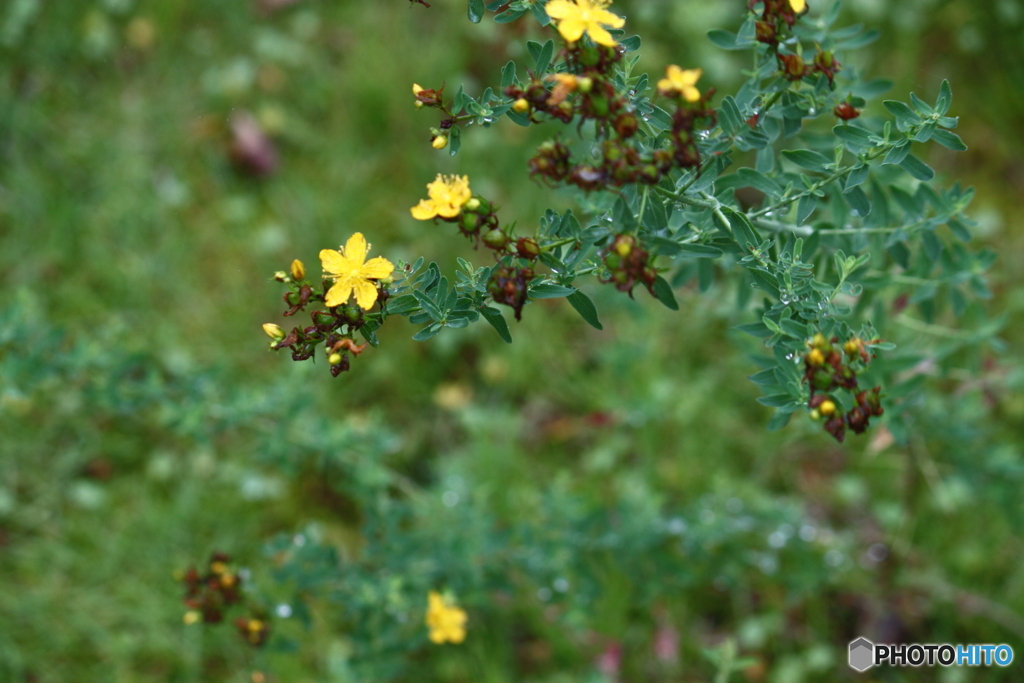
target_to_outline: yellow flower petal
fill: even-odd
[[[558,31],[567,42],[574,42],[580,40],[587,26],[583,21],[574,18],[560,21],[557,25]]]
[[[578,12],[578,7],[567,0],[551,0],[543,7],[550,18],[557,19],[561,19],[565,18],[574,12]]]
[[[393,272],[394,266],[390,261],[382,257],[375,257],[365,263],[359,272],[360,276],[371,279],[379,279],[387,277]]]
[[[697,69],[679,70],[678,81],[684,86],[692,86],[696,84],[702,75],[702,69],[698,68]]]
[[[359,306],[365,310],[370,310],[373,306],[377,299],[377,286],[368,280],[361,279],[359,280],[353,280],[351,285],[354,291],[356,302]]]
[[[609,32],[601,26],[596,24],[593,24],[587,27],[587,32],[593,41],[601,45],[609,47],[614,47],[617,43]]]
[[[610,26],[617,29],[624,27],[625,23],[625,19],[611,12],[604,9],[595,9],[590,11],[590,19],[592,22]]]
[[[357,268],[364,263],[369,246],[361,232],[356,232],[350,237],[345,246],[344,251],[344,256]]]
[[[328,307],[335,307],[347,303],[352,292],[352,281],[347,278],[342,278],[332,286],[326,295],[325,302]]]
[[[433,218],[438,214],[433,203],[427,200],[420,200],[419,204],[410,209],[412,217],[418,220],[429,220]]]
[[[806,8],[806,0],[789,0],[790,7],[797,13],[802,13]]]
[[[324,271],[336,275],[351,272],[352,264],[344,255],[335,250],[324,249],[320,251],[319,257],[320,257]]]

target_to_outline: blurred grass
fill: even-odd
[[[899,611],[914,633],[1021,645],[1021,634],[992,623],[991,611],[940,587],[948,583],[1021,612],[1024,608],[1018,484],[1024,403],[1013,393],[992,405],[976,385],[962,385],[954,421],[922,423],[922,444],[909,451],[862,439],[841,450],[799,419],[782,433],[765,433],[766,410],[754,403],[749,344],[728,330],[736,321],[729,290],[680,294],[682,311],[670,314],[640,291],[636,304],[605,290],[593,290],[607,328],[600,334],[576,319],[563,301],[530,306],[509,347],[482,326],[416,345],[401,322],[382,331],[382,348],[357,358],[352,374],[331,382],[324,370],[268,354],[258,326],[281,312],[269,275],[299,256],[314,268],[316,251],[362,230],[378,252],[394,258],[482,258],[444,228],[416,223],[407,214],[435,173],[459,171],[527,231],[555,194],[524,179],[526,160],[547,129],[527,132],[510,124],[469,132],[456,159],[428,147],[432,114],[411,108],[410,84],[479,90],[495,78],[523,26],[469,25],[461,0],[437,0],[431,10],[399,0],[358,3],[303,2],[269,15],[246,3],[130,2],[47,3],[13,0],[0,13],[0,293],[38,314],[10,327],[26,334],[3,347],[0,395],[0,678],[30,681],[240,681],[267,660],[253,660],[227,627],[201,638],[181,624],[180,592],[170,573],[225,548],[273,587],[260,547],[266,537],[316,520],[343,538],[352,512],[323,490],[318,469],[301,466],[305,440],[290,436],[294,474],[267,465],[259,428],[299,431],[297,410],[242,411],[283,397],[314,405],[322,424],[387,425],[400,433],[386,460],[426,485],[452,473],[505,492],[493,504],[508,517],[560,476],[588,498],[612,501],[633,481],[650,488],[669,506],[685,505],[709,490],[795,497],[865,547],[882,538],[921,584],[904,595],[928,595],[930,608]],[[981,239],[1009,256],[1022,248],[1022,167],[1020,3],[911,2],[889,5],[857,0],[848,12],[886,30],[862,65],[897,81],[893,92],[934,92],[943,76],[951,79],[969,152],[955,157],[935,148],[928,160],[943,174],[977,184]],[[831,605],[826,596],[798,621],[812,633],[787,636],[784,617],[694,598],[682,629],[689,655],[724,631],[740,633],[742,647],[762,657],[765,673],[748,681],[840,680],[843,642],[828,642],[835,663],[821,667],[815,628],[828,633]],[[622,10],[645,39],[644,66],[655,72],[666,62],[705,66],[708,82],[726,85],[731,63],[702,37],[707,28],[730,25],[741,3],[622,2]],[[326,606],[309,633],[282,619],[280,627],[302,643],[299,654],[263,654],[283,681],[343,680],[343,650]],[[232,169],[227,153],[228,119],[246,110],[274,132],[282,163],[272,177],[258,181]],[[1010,310],[1008,361],[1021,357],[1022,273],[1004,260],[996,274],[996,309]],[[530,681],[587,666],[584,655],[561,647]],[[896,594],[883,565],[860,594],[868,602]],[[995,359],[996,386],[1020,390],[1020,372]],[[1014,680],[976,671],[957,678],[947,671],[941,681]],[[106,375],[133,352],[140,359],[126,375]],[[490,680],[528,680],[513,669],[492,671]],[[704,670],[695,662],[683,677],[656,680],[698,680]],[[140,17],[153,29],[150,45],[138,38]],[[220,424],[234,410],[254,424]],[[96,399],[88,388],[98,381],[113,398]],[[746,637],[768,622],[771,637]],[[611,606],[608,623],[627,618]]]

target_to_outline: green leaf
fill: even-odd
[[[442,327],[442,326],[436,323],[434,323],[416,333],[412,338],[416,341],[424,341],[438,334]]]
[[[900,164],[910,175],[919,180],[926,181],[931,180],[934,176],[934,170],[920,159],[913,155],[907,155]]]
[[[933,131],[932,138],[934,141],[947,148],[956,151],[966,151],[968,148],[959,135],[943,129],[937,129]]]
[[[761,242],[760,236],[745,215],[730,208],[722,206],[722,210],[728,217],[734,238],[741,248],[747,251],[758,246]]]
[[[533,299],[545,299],[566,297],[573,293],[575,289],[570,287],[566,287],[551,283],[542,283],[529,288],[529,297]]]
[[[542,5],[538,3],[530,4],[530,10],[541,26],[546,26],[552,22],[549,16]]]
[[[844,187],[844,192],[848,192],[859,185],[866,181],[869,175],[870,169],[868,165],[864,164],[853,168],[847,177]]]
[[[890,164],[900,164],[910,151],[910,144],[909,140],[903,140],[891,149],[886,155],[882,163],[883,165]]]
[[[506,320],[498,309],[489,306],[485,306],[479,309],[484,318],[495,330],[502,339],[507,343],[512,343],[512,338]]]
[[[857,213],[861,217],[865,217],[871,212],[871,204],[865,192],[859,187],[854,187],[844,194],[844,197],[849,204]]]
[[[788,394],[775,394],[773,395],[760,397],[756,399],[758,403],[770,407],[780,408],[789,406],[790,404],[794,403],[793,398]]]
[[[717,46],[726,50],[741,50],[746,49],[747,44],[738,44],[737,35],[722,29],[712,29],[707,34],[708,38]]]
[[[891,100],[885,100],[883,103],[887,110],[896,117],[897,127],[902,131],[921,122],[921,120],[917,113],[907,104],[899,101]]]
[[[550,64],[554,54],[554,44],[553,40],[548,40],[542,47],[540,52],[536,58],[536,72],[540,77],[546,72]]]
[[[461,145],[461,128],[457,125],[453,125],[448,132],[449,140],[449,153],[452,157],[457,154]]]
[[[766,427],[767,431],[776,431],[786,426],[790,420],[794,411],[791,411],[778,410],[769,421]],[[791,405],[795,411],[796,406],[796,402]]]
[[[501,82],[500,86],[503,90],[516,82],[516,65],[514,61],[510,60],[503,68],[501,72]]]
[[[719,258],[723,253],[721,249],[709,245],[697,244],[683,244],[678,246],[678,254],[683,258]]]
[[[811,150],[801,149],[799,150],[784,150],[781,155],[798,166],[807,170],[819,172],[827,172],[832,161],[820,153]]]
[[[494,17],[494,21],[497,23],[509,23],[514,21],[526,13],[527,10],[523,9],[509,9],[499,14]]]
[[[468,18],[473,23],[479,23],[482,19],[484,12],[484,4],[483,0],[469,0],[468,5]]]
[[[599,319],[596,307],[592,300],[584,293],[579,290],[577,290],[566,298],[568,301],[587,323],[599,330],[603,330],[603,327]]]
[[[771,336],[772,332],[763,322],[755,322],[757,323],[752,323],[735,326],[734,329],[757,338],[761,338],[762,339]]]
[[[671,287],[667,281],[662,276],[658,275],[653,287],[653,291],[656,298],[665,306],[672,310],[678,310],[679,307]]]
[[[845,124],[833,127],[833,131],[834,135],[845,142],[847,142],[856,147],[867,148],[873,146],[871,133],[861,128],[851,125]]]
[[[813,212],[817,204],[817,198],[813,195],[806,195],[799,200],[797,204],[796,220],[798,225],[803,225]]]
[[[756,189],[771,197],[779,197],[783,194],[783,189],[776,181],[753,169],[747,168],[740,168],[737,172],[738,179],[747,185]]]
[[[947,112],[952,102],[952,95],[951,88],[948,81],[944,79],[940,87],[939,95],[936,103],[935,108],[939,114],[944,116]]]

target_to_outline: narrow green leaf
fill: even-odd
[[[931,180],[934,176],[934,170],[920,159],[913,155],[907,155],[900,164],[910,175],[919,180],[926,181]]]
[[[659,275],[656,280],[653,289],[655,297],[665,306],[672,310],[678,310],[679,307],[671,287],[665,279]]]
[[[579,290],[577,290],[566,299],[588,324],[599,330],[604,330],[598,316],[598,312],[594,303],[586,294]]]
[[[827,172],[832,161],[820,153],[810,150],[800,149],[798,150],[784,150],[781,155],[798,166],[807,170],[819,172]]]
[[[441,325],[434,323],[416,333],[412,338],[416,341],[424,341],[431,338],[437,334],[438,334],[441,329]]]
[[[956,151],[966,151],[968,148],[959,135],[943,129],[935,129],[932,135],[932,140],[947,148]]]
[[[549,40],[542,46],[540,54],[536,57],[536,73],[539,75],[543,75],[549,67],[554,54],[554,44],[553,40]]]
[[[498,309],[489,306],[485,306],[479,309],[484,318],[495,330],[502,339],[507,343],[512,343],[512,338],[506,321],[503,315]]]
[[[529,298],[534,299],[545,299],[566,297],[573,293],[575,289],[570,287],[566,287],[551,283],[543,283],[529,288]]]

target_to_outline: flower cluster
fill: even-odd
[[[206,572],[202,574],[194,567],[189,568],[179,579],[185,586],[186,592],[183,601],[188,610],[184,617],[184,621],[189,624],[201,621],[205,623],[218,623],[222,621],[225,609],[241,601],[241,576],[229,568],[230,556],[220,552],[214,552],[209,559]]]
[[[785,38],[796,21],[799,15],[805,12],[807,8],[805,0],[750,0],[747,8],[752,9],[759,2],[763,2],[763,10],[760,18],[756,24],[756,35],[758,40],[775,48]]]
[[[653,288],[657,278],[657,272],[650,264],[650,254],[643,247],[634,236],[625,234],[616,235],[603,253],[603,262],[609,273],[607,277],[602,277],[601,281],[605,283],[612,283],[620,291],[627,292],[632,298],[632,290],[638,282],[643,283],[654,296]]]
[[[441,644],[448,642],[455,644],[462,643],[466,636],[466,624],[468,617],[465,611],[455,605],[453,598],[431,590],[428,595],[428,605],[425,619],[429,632],[429,639],[436,644]]]
[[[290,291],[283,296],[290,308],[283,315],[291,317],[312,303],[323,303],[326,309],[317,308],[310,313],[312,325],[294,328],[287,333],[278,325],[269,322],[262,327],[271,340],[271,350],[292,349],[292,360],[300,361],[312,358],[319,344],[323,343],[333,377],[350,369],[350,356],[358,356],[366,347],[354,342],[354,333],[367,323],[368,313],[376,304],[385,302],[389,296],[387,288],[395,265],[383,257],[367,258],[370,248],[363,235],[357,232],[352,235],[344,246],[336,250],[325,249],[319,252],[324,274],[317,289],[307,281],[305,267],[300,260],[294,260],[289,273],[278,272],[274,279],[289,285]]]
[[[521,312],[528,298],[528,286],[535,276],[534,270],[528,266],[520,266],[500,264],[493,269],[488,285],[488,292],[496,303],[507,305],[513,309],[516,320],[521,320]]]
[[[205,623],[220,623],[229,608],[242,602],[242,577],[240,573],[231,569],[229,565],[231,559],[228,554],[221,552],[213,552],[208,562],[206,572],[202,574],[193,566],[178,577],[185,586],[186,592],[183,601],[188,609],[183,619],[186,624]],[[255,647],[263,646],[269,636],[270,630],[269,622],[262,610],[249,607],[250,616],[236,618],[235,624],[243,638]]]
[[[871,416],[882,416],[884,410],[881,406],[881,388],[876,386],[870,391],[858,390],[858,377],[873,357],[865,347],[871,345],[858,337],[852,337],[840,346],[838,336],[828,340],[823,334],[819,333],[807,342],[808,350],[804,357],[804,380],[810,386],[810,398],[808,404],[811,418],[815,420],[824,419],[824,429],[838,441],[843,442],[847,426],[857,434],[863,433],[869,425]],[[853,398],[855,405],[844,413],[836,394],[839,389],[845,389]]]

